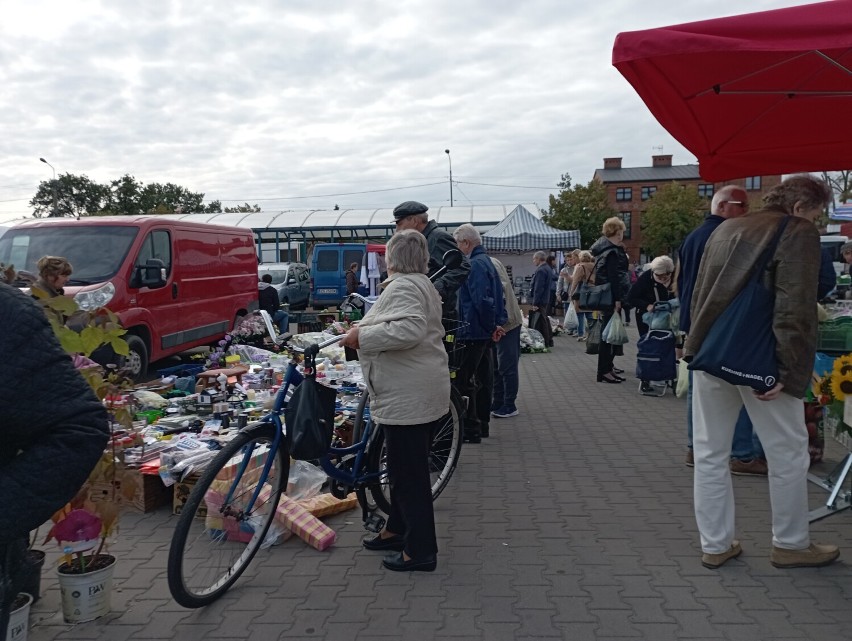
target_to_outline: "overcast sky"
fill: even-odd
[[[52,170],[38,159],[43,156],[60,173],[82,174],[102,183],[129,173],[142,182],[173,182],[229,205],[257,202],[264,210],[391,207],[410,198],[435,206],[449,205],[448,157],[443,150],[451,149],[454,205],[547,203],[562,173],[569,173],[576,183],[589,181],[605,156],[622,156],[625,166],[648,166],[653,153],[673,154],[675,165],[696,161],[664,131],[611,63],[612,44],[620,32],[807,3],[781,0],[600,0],[594,3],[558,0],[376,0],[326,1],[116,0],[0,0],[0,220],[31,214],[27,203]]]

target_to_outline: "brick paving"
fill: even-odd
[[[112,641],[223,638],[240,640],[325,639],[332,641],[398,639],[508,640],[565,639],[582,640],[639,639],[838,641],[852,639],[852,509],[812,524],[813,539],[842,546],[841,562],[823,569],[777,570],[769,564],[770,535],[767,480],[734,476],[738,531],[745,553],[715,572],[702,567],[692,508],[692,470],[683,464],[685,450],[684,401],[669,394],[661,398],[640,396],[634,378],[619,386],[595,383],[595,361],[575,339],[557,335],[552,353],[521,356],[520,416],[491,422],[491,437],[479,445],[465,445],[455,477],[435,505],[440,551],[436,573],[396,574],[381,569],[381,554],[363,550],[359,510],[326,519],[339,535],[336,545],[318,553],[296,538],[261,554],[228,595],[203,610],[186,610],[172,602],[166,584],[166,559],[174,518],[167,507],[145,515],[127,514],[113,552],[118,556],[111,614],[97,621],[73,626],[63,623],[54,569],[44,570],[41,601],[32,608],[30,641],[95,639]],[[824,475],[846,452],[829,439],[826,459],[812,470]],[[632,342],[619,364],[630,373],[636,350]],[[827,493],[811,486],[811,507],[819,505]]]

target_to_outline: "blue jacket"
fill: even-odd
[[[715,215],[709,215],[704,222],[686,237],[678,251],[678,266],[677,288],[680,305],[680,330],[688,334],[691,326],[690,308],[692,296],[705,246],[710,236],[726,218]]]
[[[476,246],[469,257],[470,271],[468,278],[460,287],[458,300],[459,320],[463,323],[458,332],[459,340],[490,340],[496,328],[505,324],[508,319],[504,304],[502,283],[489,257],[481,246]]]
[[[531,291],[532,305],[543,308],[547,307],[550,303],[551,284],[553,277],[553,270],[544,262],[537,267],[531,283]]]

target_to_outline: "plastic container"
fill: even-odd
[[[11,612],[5,638],[9,641],[26,641],[28,634],[28,622],[31,604],[33,603],[33,598],[30,594],[24,593],[19,593]],[[21,606],[20,601],[25,601]],[[17,608],[14,607],[17,603]]]
[[[109,557],[110,561],[108,566],[98,570],[81,574],[67,574],[62,572],[65,564],[59,567],[58,574],[61,594],[63,617],[67,623],[80,623],[94,620],[110,612],[110,597],[112,589],[112,582],[115,565],[115,558],[109,555],[100,555]]]

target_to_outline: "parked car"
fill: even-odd
[[[310,272],[306,264],[294,262],[290,263],[266,263],[258,266],[258,278],[267,273],[272,277],[272,284],[276,288],[281,304],[289,304],[291,309],[305,309],[309,304],[311,291],[310,282]]]
[[[81,308],[88,310],[103,306],[115,312],[127,333],[125,337],[131,350],[126,365],[137,380],[145,375],[149,362],[218,340],[246,314],[258,308],[258,267],[253,233],[249,229],[174,220],[158,216],[121,216],[117,217],[56,218],[28,221],[11,228],[0,238],[0,262],[14,265],[20,270],[37,273],[36,263],[44,255],[64,256],[73,265],[73,274],[64,288],[66,295],[73,297]]]

